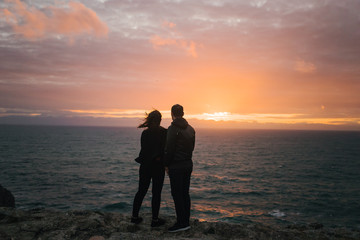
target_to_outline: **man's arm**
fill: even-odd
[[[191,140],[192,142],[192,147],[191,151],[194,151],[195,145],[195,137],[196,133],[193,127],[191,127],[193,134],[193,136]]]

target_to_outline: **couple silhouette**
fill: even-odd
[[[174,225],[167,230],[170,232],[175,232],[184,231],[190,229],[190,215],[191,201],[189,191],[191,174],[193,169],[192,155],[195,144],[195,130],[189,124],[184,117],[183,107],[178,104],[172,106],[171,110],[172,122],[170,126],[166,129],[160,126],[162,116],[160,112],[156,110],[148,113],[143,123],[138,126],[138,128],[145,128],[141,135],[141,149],[139,155],[134,161],[140,163],[139,174],[139,186],[133,202],[133,208],[131,222],[137,224],[141,223],[143,219],[138,215],[144,198],[148,190],[151,180],[152,182],[152,216],[151,227],[158,227],[165,224],[165,220],[159,218],[159,214],[162,190],[166,171],[170,179],[171,193],[174,201],[176,214],[176,221]]]

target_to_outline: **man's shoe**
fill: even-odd
[[[132,217],[131,219],[131,223],[139,224],[140,223],[143,221],[143,218],[139,217]]]
[[[165,220],[164,220],[160,218],[159,218],[155,220],[153,219],[151,223],[151,227],[157,227],[161,226],[165,224]]]
[[[169,232],[173,232],[171,233],[183,231],[190,229],[190,225],[188,224],[181,224],[175,223],[175,225],[169,228],[168,231]]]

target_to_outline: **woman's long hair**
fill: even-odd
[[[138,128],[146,128],[146,127],[150,128],[155,127],[159,127],[162,117],[161,113],[157,110],[154,110],[148,114],[146,112],[146,116],[143,123],[138,126]]]

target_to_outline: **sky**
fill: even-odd
[[[184,105],[185,118],[196,127],[233,128],[319,129],[360,130],[360,0],[198,0],[92,0],[76,1],[54,0],[0,0],[0,124],[98,125],[103,126],[137,126],[148,112],[157,109],[163,113],[163,125],[171,124],[170,109],[173,104]]]

